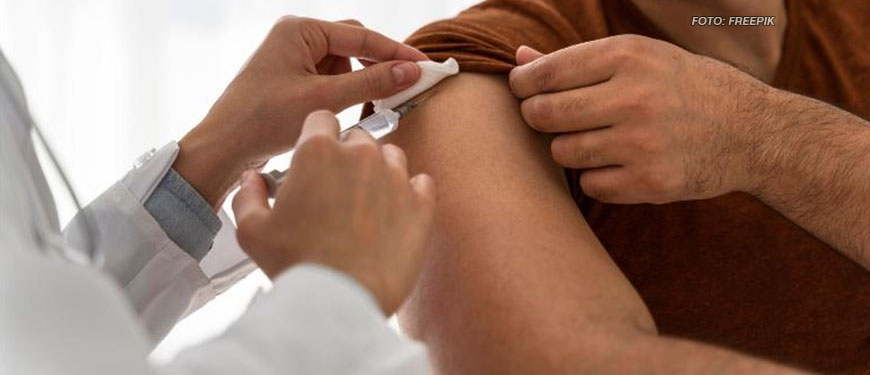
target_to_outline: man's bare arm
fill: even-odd
[[[606,253],[581,216],[565,186],[562,170],[549,157],[548,140],[524,124],[515,98],[509,91],[506,80],[495,76],[463,74],[442,83],[436,93],[407,118],[399,132],[388,140],[405,148],[412,173],[427,172],[435,178],[439,191],[433,247],[415,292],[399,314],[403,330],[428,344],[436,372],[448,374],[574,374],[578,373],[605,374],[655,373],[668,374],[783,374],[796,372],[731,352],[692,342],[660,338],[643,302]]]
[[[779,91],[764,102],[768,109],[762,120],[768,122],[758,140],[750,171],[755,182],[749,192],[793,221],[870,270],[870,123],[858,117],[827,104],[795,94]]]

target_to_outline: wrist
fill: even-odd
[[[228,193],[236,184],[242,173],[252,165],[246,162],[246,158],[242,152],[236,149],[239,144],[226,140],[231,139],[221,135],[216,131],[211,131],[206,125],[200,124],[179,141],[179,154],[173,165],[174,169],[215,209],[220,206]]]
[[[742,153],[743,174],[738,191],[745,192],[760,198],[768,189],[772,181],[776,179],[778,167],[786,155],[781,154],[786,150],[781,145],[784,127],[789,110],[788,93],[765,85],[765,89],[756,96],[749,98],[752,102],[747,107],[756,109],[749,112],[749,121],[743,120],[744,123],[749,125],[747,131],[743,132],[742,148],[746,151]]]

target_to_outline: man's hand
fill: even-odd
[[[285,152],[293,145],[305,116],[314,110],[325,109],[337,112],[356,104],[389,96],[413,84],[421,75],[418,66],[410,61],[426,60],[426,56],[412,47],[393,41],[382,35],[364,28],[356,20],[333,23],[303,18],[285,17],[276,24],[261,45],[212,108],[204,120],[180,141],[181,152],[174,166],[211,204],[217,206],[236,182],[242,171],[262,165],[272,156]],[[368,68],[352,72],[349,57],[358,57]]]
[[[563,166],[583,170],[579,183],[587,195],[602,201],[617,203],[664,203],[681,200],[710,198],[737,190],[751,190],[756,182],[750,175],[760,138],[765,135],[763,127],[770,116],[765,104],[776,90],[724,63],[688,52],[668,43],[640,36],[625,35],[606,38],[577,45],[545,55],[526,47],[517,51],[518,66],[510,73],[510,86],[515,95],[522,99],[521,112],[529,125],[541,132],[555,133],[551,146],[553,159]]]
[[[332,113],[319,110],[308,117],[302,130],[288,175],[278,191],[273,210],[269,207],[265,183],[257,174],[248,172],[243,178],[241,189],[233,201],[233,209],[237,218],[239,243],[255,262],[273,279],[290,266],[300,262],[317,262],[349,274],[372,292],[386,314],[393,314],[413,288],[421,269],[434,215],[435,193],[433,180],[427,175],[418,175],[409,179],[404,151],[393,145],[380,146],[364,131],[352,131],[343,142],[338,141],[339,125]]]

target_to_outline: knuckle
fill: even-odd
[[[599,158],[599,153],[592,147],[579,139],[574,139],[563,137],[555,137],[551,144],[551,152],[554,160],[560,165],[573,168],[580,168],[596,163]]]
[[[614,187],[604,185],[597,182],[593,177],[593,175],[586,173],[580,175],[580,185],[585,195],[602,202],[607,202],[616,199],[618,192]]]
[[[574,150],[571,159],[576,166],[583,166],[597,164],[600,159],[600,153],[596,150],[590,147],[584,147]]]
[[[685,107],[685,103],[681,97],[672,93],[666,92],[661,95],[657,95],[657,102],[659,110],[663,113],[673,113]]]
[[[365,141],[352,144],[350,147],[351,152],[354,159],[362,163],[371,163],[381,160],[382,155],[378,145],[374,141],[370,141]]]
[[[554,85],[556,77],[556,72],[549,56],[544,56],[530,66],[529,76],[531,80],[531,84],[540,91],[547,90]]]
[[[298,30],[308,19],[295,16],[291,15],[284,15],[279,17],[275,23],[273,29],[284,32]]]
[[[643,49],[647,41],[645,37],[635,34],[627,34],[619,37],[620,39],[620,46],[623,51],[637,52]]]
[[[644,54],[646,47],[646,38],[636,35],[623,35],[617,37],[614,49],[612,53],[618,64],[623,67],[631,67],[643,62],[646,60]]]
[[[299,28],[304,29],[309,29],[317,27],[320,22],[320,21],[311,18],[303,17],[297,17],[295,23]]]
[[[574,72],[582,72],[588,70],[590,66],[590,60],[583,58],[567,58],[560,61],[566,65],[567,71]]]
[[[658,97],[653,90],[646,87],[636,87],[630,94],[626,95],[627,104],[626,107],[634,117],[641,119],[649,119],[653,117],[657,110]]]
[[[674,191],[679,184],[679,179],[674,177],[674,175],[662,168],[650,168],[642,174],[641,179],[647,188],[647,190],[659,196],[667,194]]]
[[[629,147],[643,151],[645,147],[649,140],[649,133],[641,129],[634,129],[626,132],[625,137],[626,142]]]
[[[581,110],[588,105],[588,98],[582,95],[575,94],[566,96],[560,101],[559,107],[560,113],[572,113],[577,112]]]
[[[321,155],[335,149],[337,142],[334,138],[326,134],[317,134],[311,136],[301,144],[297,146],[295,153],[311,156],[312,154]]]
[[[383,92],[388,89],[387,85],[382,78],[377,75],[371,70],[366,70],[363,75],[365,88],[369,93],[376,94]]]
[[[662,153],[665,149],[665,143],[661,135],[651,131],[637,131],[635,137],[635,146],[644,153],[648,155],[657,155]]]

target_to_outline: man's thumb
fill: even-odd
[[[377,99],[381,99],[392,95],[412,85],[419,79],[421,72],[419,66],[413,62],[390,61],[373,65],[363,69],[350,72],[335,77],[338,84],[339,96],[343,108]]]
[[[517,65],[524,65],[539,58],[539,57],[544,56],[544,54],[528,46],[523,45],[518,48],[516,55],[516,59]]]

